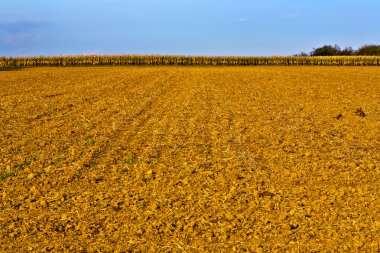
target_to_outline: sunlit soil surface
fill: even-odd
[[[380,69],[376,67],[95,67],[72,68],[35,68],[0,72],[0,251],[13,252],[37,251],[108,252],[281,252],[289,251],[314,252],[326,251],[379,252],[380,235]]]

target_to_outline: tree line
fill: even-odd
[[[360,47],[356,50],[349,46],[342,49],[341,48],[341,47],[337,45],[331,46],[333,45],[325,45],[323,46],[318,48],[314,48],[309,54],[302,52],[301,53],[296,55],[297,56],[380,56],[380,45],[365,45],[361,47]]]

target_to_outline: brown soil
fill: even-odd
[[[84,67],[80,68],[36,68],[0,72],[0,251],[13,252],[37,251],[68,252],[276,252],[309,252],[332,251],[375,252],[380,249],[380,70],[375,67],[115,67]]]

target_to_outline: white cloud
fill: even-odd
[[[295,13],[291,13],[284,16],[281,18],[289,19],[293,19],[301,16],[302,15],[298,12],[293,12]]]
[[[39,29],[47,24],[47,22],[40,20],[16,20],[12,21],[6,20],[0,20],[0,44],[8,46],[21,46],[28,45],[32,43],[39,42],[42,36],[39,31]]]
[[[239,23],[243,23],[248,21],[249,20],[245,17],[241,17],[238,21]]]
[[[100,55],[105,54],[101,51],[103,50],[98,49],[94,49],[92,50],[87,50],[82,53],[82,55]]]
[[[5,32],[7,33],[0,34],[0,41],[7,45],[12,45],[16,46],[19,45],[23,45],[31,43],[38,42],[41,38],[41,36],[39,34],[31,32],[21,32],[13,33]]]

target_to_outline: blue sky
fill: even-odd
[[[313,48],[328,44],[337,44],[342,47],[349,46],[356,48],[364,44],[380,44],[380,0],[212,0],[33,0],[0,0],[0,56],[59,55],[98,54],[170,54],[193,55],[293,55],[301,51],[310,52]]]

